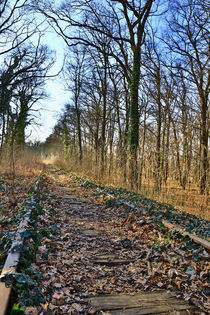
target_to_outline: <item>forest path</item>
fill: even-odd
[[[147,222],[140,226],[141,222],[135,227],[132,223],[132,217],[124,207],[111,207],[97,197],[97,191],[79,186],[77,182],[64,175],[59,175],[55,172],[50,172],[47,185],[47,199],[45,203],[45,214],[41,217],[40,230],[44,227],[57,233],[54,238],[49,238],[46,234],[42,239],[42,246],[40,246],[36,261],[33,267],[43,275],[42,286],[43,293],[48,297],[48,302],[42,307],[46,310],[51,311],[51,314],[199,314],[195,307],[184,301],[183,295],[187,301],[192,296],[195,302],[200,300],[200,296],[192,293],[197,284],[191,284],[189,288],[183,281],[187,283],[188,275],[183,273],[183,264],[190,264],[192,255],[183,252],[178,244],[171,240],[171,246],[165,248],[160,252],[156,247],[154,251],[154,239],[164,239],[157,227],[148,216]],[[55,210],[58,215],[53,215]]]

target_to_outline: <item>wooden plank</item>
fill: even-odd
[[[191,310],[171,310],[165,312],[154,310],[156,311],[149,309],[151,310],[144,310],[137,308],[130,308],[132,309],[118,310],[113,310],[109,311],[109,314],[114,315],[147,315],[151,314],[166,315],[188,315],[193,314],[189,311]],[[200,314],[197,312],[196,310],[196,314]]]
[[[120,258],[114,255],[100,255],[93,257],[93,262],[96,264],[98,264],[112,266],[118,265],[127,264],[131,263],[135,261],[134,259],[130,259]]]
[[[89,237],[95,237],[99,235],[99,232],[95,230],[83,230],[82,233]]]
[[[162,220],[162,222],[164,225],[166,227],[170,229],[174,229],[180,233],[180,234],[184,236],[188,236],[191,239],[196,243],[197,243],[201,245],[209,250],[210,250],[210,242],[208,241],[198,237],[198,236],[191,234],[182,229],[177,225],[171,223],[165,220]]]
[[[73,204],[78,205],[82,205],[82,202],[71,200],[73,199],[72,195],[71,197],[67,196],[61,196],[60,198],[68,201],[68,204],[75,205]]]
[[[137,307],[141,305],[140,303],[142,302],[153,301],[166,301],[170,298],[174,298],[174,297],[171,293],[170,295],[165,291],[155,291],[151,292],[142,292],[135,294],[131,295],[127,294],[109,295],[102,295],[90,298],[91,303],[96,309],[100,309],[102,305],[105,308],[110,309],[127,308],[131,306],[132,304],[132,307]]]
[[[105,295],[93,297],[89,298],[89,302],[92,307],[98,311],[108,311],[112,314],[127,314],[158,314],[179,311],[195,310],[195,307],[182,300],[176,298],[175,294],[164,291],[157,291],[153,292],[142,292],[137,294],[131,295],[126,295],[122,294],[116,295]]]

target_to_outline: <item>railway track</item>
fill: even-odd
[[[46,294],[49,286],[55,288],[48,306],[56,314],[64,314],[69,312],[87,314],[95,309],[96,314],[103,312],[110,314],[169,314],[176,311],[180,314],[199,314],[198,301],[202,296],[201,291],[198,299],[196,295],[198,290],[202,290],[202,285],[194,291],[190,291],[198,281],[204,267],[201,256],[199,263],[193,264],[193,255],[197,253],[205,256],[207,252],[196,245],[190,245],[189,251],[184,250],[186,240],[182,238],[176,240],[177,233],[169,233],[159,227],[152,218],[146,215],[146,221],[139,225],[140,217],[135,220],[134,211],[128,212],[127,206],[122,204],[118,207],[106,205],[106,194],[100,199],[100,190],[95,187],[89,190],[85,187],[79,187],[77,180],[69,181],[69,176],[61,173],[57,172],[51,174],[54,181],[48,188],[58,215],[56,224],[59,232],[59,240],[49,246],[47,240],[42,244],[57,249],[55,253],[50,253],[47,261],[39,261],[39,271],[44,272],[53,266],[54,272],[49,278],[48,272],[43,281]],[[173,301],[170,307],[166,301],[167,299]],[[167,241],[168,234],[171,234],[171,240]],[[205,275],[202,280],[204,284]],[[134,205],[130,204],[134,210]]]
[[[164,236],[158,231],[158,227],[152,218],[147,217],[148,221],[140,226],[132,214],[137,210],[136,205],[124,200],[119,200],[118,208],[108,206],[103,202],[96,202],[92,191],[79,187],[73,181],[69,184],[69,175],[62,184],[58,173],[50,173],[47,201],[45,203],[45,215],[42,219],[45,225],[40,225],[39,229],[51,228],[56,225],[57,231],[56,239],[44,235],[36,261],[35,269],[42,274],[42,291],[48,297],[44,306],[34,307],[34,312],[50,311],[54,314],[102,314],[106,312],[110,314],[199,314],[207,310],[206,299],[206,292],[197,294],[194,286],[199,284],[198,290],[207,290],[205,284],[206,275],[204,265],[206,266],[206,252],[198,248],[194,251],[202,256],[196,265],[193,261],[193,249],[186,253],[180,248],[184,242],[172,239],[169,247],[165,243]],[[209,251],[209,242],[190,234],[179,227],[162,220],[163,224],[170,230],[175,230],[203,246]],[[5,307],[0,309],[0,315],[5,315],[11,288],[5,288],[4,283],[0,285],[0,295]],[[17,264],[9,258],[6,273],[15,271]],[[27,224],[27,220],[19,227],[21,235]],[[124,211],[124,207],[132,209],[131,213]],[[52,206],[56,213],[56,217],[52,217]],[[16,260],[15,255],[20,255],[20,253],[11,253]],[[204,302],[199,306],[201,296]],[[161,252],[156,252],[158,245]],[[203,256],[205,263],[201,262]],[[163,244],[159,244],[159,239]]]

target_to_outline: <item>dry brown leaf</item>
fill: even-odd
[[[52,294],[52,298],[56,299],[60,299],[63,298],[63,293],[59,293],[55,292]]]

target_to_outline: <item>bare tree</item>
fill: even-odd
[[[117,61],[122,68],[129,85],[130,106],[129,125],[129,140],[130,182],[131,188],[135,188],[138,184],[137,177],[137,152],[139,141],[139,124],[138,93],[140,76],[141,56],[141,48],[144,41],[144,34],[145,25],[151,13],[152,7],[154,0],[146,0],[142,2],[137,1],[117,0],[107,0],[100,3],[96,1],[81,1],[64,2],[60,7],[56,8],[55,4],[48,3],[44,2],[44,6],[37,1],[37,7],[49,20],[56,32],[62,36],[68,46],[77,45],[81,45],[90,46],[98,50],[103,54],[103,49],[97,44],[94,38],[100,38],[101,33],[110,39],[109,45],[106,50],[106,54]]]
[[[163,110],[164,112],[162,101],[162,81],[164,73],[162,59],[163,57],[159,51],[158,47],[158,43],[155,37],[155,32],[151,29],[148,39],[145,43],[144,59],[144,66],[146,69],[146,74],[145,83],[144,83],[147,88],[147,93],[149,96],[150,100],[153,105],[154,116],[156,120],[157,124],[156,138],[155,159],[156,166],[154,171],[155,181],[155,186],[157,190],[161,189],[162,180],[161,165],[161,139],[163,119],[164,115]]]
[[[209,58],[208,54],[209,46],[209,33],[208,29],[209,21],[209,13],[203,1],[197,0],[183,0],[185,1],[176,0],[171,3],[171,15],[168,26],[170,30],[168,37],[166,37],[168,46],[176,58],[176,62],[175,67],[179,67],[183,71],[183,75],[187,78],[196,89],[200,101],[198,106],[200,113],[200,123],[201,133],[200,137],[201,149],[201,157],[200,155],[201,165],[200,192],[203,193],[207,188],[207,177],[209,165],[208,164],[208,118],[209,114],[208,109],[208,104],[210,80],[210,73],[208,67]]]
[[[0,0],[0,35],[1,39],[0,44],[0,55],[3,55],[14,50],[19,47],[25,42],[33,36],[38,30],[38,26],[35,22],[34,17],[30,13],[29,6],[32,0]]]
[[[85,50],[80,51],[76,48],[74,48],[73,52],[69,52],[69,58],[67,59],[71,59],[71,61],[67,61],[64,72],[64,77],[66,85],[68,90],[72,92],[72,96],[73,106],[75,106],[75,111],[77,119],[77,133],[78,145],[79,159],[81,163],[82,161],[83,154],[82,149],[82,141],[81,118],[81,109],[82,99],[81,101],[82,90],[84,82],[85,68],[84,69],[85,63]]]
[[[0,87],[1,102],[2,106],[1,114],[1,118],[4,123],[2,124],[1,147],[5,144],[9,144],[14,140],[16,144],[20,145],[25,143],[25,129],[32,121],[31,116],[34,104],[46,96],[44,90],[45,81],[48,72],[54,62],[54,59],[49,50],[46,46],[35,46],[31,44],[21,49],[18,47],[10,56],[10,58],[5,58],[4,66],[2,68]]]

